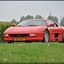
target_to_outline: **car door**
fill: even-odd
[[[48,23],[48,25],[53,24],[55,25],[51,26],[48,26],[49,34],[50,39],[49,37],[50,41],[62,41],[62,34],[63,30],[62,30],[61,26],[60,26],[56,23],[53,22],[49,20]]]

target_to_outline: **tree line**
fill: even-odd
[[[11,20],[13,21],[7,22],[0,22],[0,41],[3,41],[3,33],[7,28],[11,27],[13,23],[19,24],[17,23],[19,22],[14,19]],[[28,16],[22,16],[19,21],[20,22],[24,21],[22,20],[31,19],[42,19],[44,18],[40,15],[36,15],[35,17],[30,15],[26,15]],[[47,19],[53,20],[54,21],[58,23],[58,18],[55,16],[53,16],[49,15]],[[64,16],[60,22],[60,25],[63,26],[64,26]]]
[[[22,20],[31,19],[42,19],[44,18],[40,15],[36,15],[35,17],[30,15],[26,15],[28,16],[22,16],[19,21],[20,22],[24,21]],[[47,18],[47,19],[55,21],[57,23],[59,23],[58,20],[59,19],[55,16],[49,15]],[[64,16],[60,22],[60,24],[62,26],[64,26]],[[16,22],[17,22],[14,18],[11,22],[15,23]]]

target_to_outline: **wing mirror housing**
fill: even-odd
[[[48,25],[48,27],[50,27],[54,26],[53,22],[52,24]]]
[[[11,25],[14,27],[17,25],[15,23]]]

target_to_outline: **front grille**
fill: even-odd
[[[30,34],[10,34],[11,37],[25,37],[29,35]]]

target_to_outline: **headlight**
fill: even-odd
[[[9,34],[4,34],[4,36],[9,36]]]
[[[36,36],[36,34],[30,34],[30,36]]]

